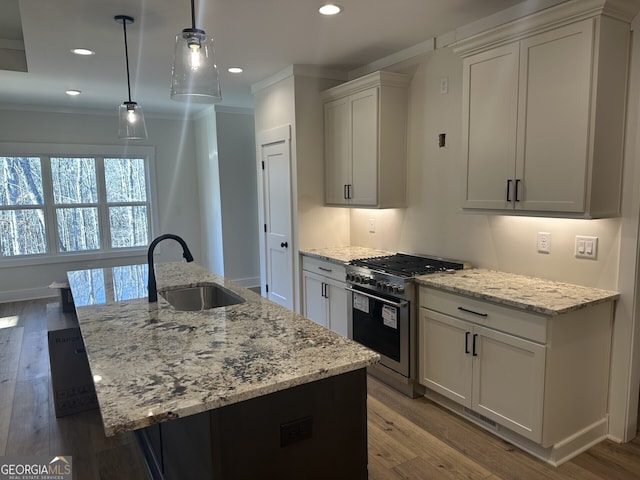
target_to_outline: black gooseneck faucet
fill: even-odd
[[[172,234],[165,234],[159,236],[152,241],[148,249],[148,293],[149,303],[157,302],[157,290],[156,281],[153,258],[153,252],[158,243],[166,239],[173,239],[181,244],[183,251],[183,256],[187,262],[193,262],[193,257],[185,241],[179,236]]]

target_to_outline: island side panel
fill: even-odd
[[[367,480],[367,421],[366,398],[366,368],[354,371],[224,407],[211,412],[212,450],[215,478],[229,480],[253,478],[265,478],[319,480],[332,479]]]

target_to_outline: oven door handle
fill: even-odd
[[[349,287],[345,287],[346,290],[352,292],[374,299],[395,307],[400,308],[407,306],[408,302],[406,301],[394,302],[381,297],[376,296],[356,289]]]

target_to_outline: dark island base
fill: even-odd
[[[367,479],[367,446],[366,368],[299,386],[192,416],[152,426],[136,432],[153,480],[167,480],[191,478],[225,480],[260,478],[276,478],[283,480]]]

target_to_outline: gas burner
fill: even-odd
[[[355,259],[350,262],[351,265],[367,268],[372,270],[393,275],[404,278],[409,278],[421,275],[429,274],[451,270],[457,270],[465,268],[463,263],[428,257],[398,253],[396,254],[379,257]]]

